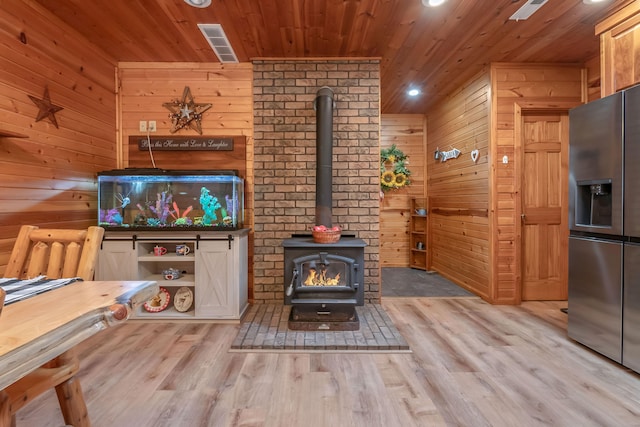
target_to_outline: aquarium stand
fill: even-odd
[[[96,280],[156,280],[161,288],[160,303],[154,306],[150,304],[137,308],[131,317],[135,319],[180,320],[239,320],[248,306],[248,228],[228,232],[177,231],[124,232],[107,231],[103,240],[96,269]]]

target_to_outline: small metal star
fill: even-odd
[[[191,110],[185,106],[186,107],[184,107],[180,109],[181,113],[181,118],[184,118],[189,119],[192,112],[192,110]]]
[[[187,85],[183,92],[182,99],[167,103],[163,103],[163,107],[167,108],[170,112],[169,116],[172,121],[172,127],[170,132],[174,133],[183,128],[191,128],[201,135],[202,131],[201,122],[203,113],[210,108],[213,104],[195,103],[191,94],[190,89]]]
[[[63,110],[63,107],[52,104],[49,93],[48,87],[45,86],[44,94],[42,99],[37,98],[30,95],[28,95],[29,97],[39,109],[38,114],[36,118],[36,123],[46,118],[48,118],[55,127],[59,128],[55,115],[56,112]]]

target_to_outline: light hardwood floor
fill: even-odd
[[[640,426],[640,376],[569,340],[566,336],[567,315],[558,310],[567,303],[531,302],[518,306],[491,306],[476,298],[384,298],[383,305],[414,351],[410,354],[233,353],[228,350],[239,326],[212,324],[130,323],[104,332],[80,346],[82,365],[80,377],[94,426],[288,426],[538,426]],[[18,426],[43,427],[64,425],[53,392],[34,401],[18,413]]]

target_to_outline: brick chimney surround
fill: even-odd
[[[257,60],[253,61],[254,125],[254,298],[255,303],[282,303],[284,296],[284,252],[281,243],[293,234],[310,233],[315,221],[316,129],[316,115],[313,105],[317,90],[326,85],[334,91],[333,141],[332,224],[341,226],[344,232],[366,241],[364,294],[365,302],[380,302],[379,233],[379,162],[380,110],[379,59],[327,60]]]

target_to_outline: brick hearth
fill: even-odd
[[[278,350],[293,351],[297,350],[312,351],[384,351],[405,352],[410,351],[409,345],[398,331],[389,317],[379,304],[370,303],[363,306],[356,307],[360,321],[360,329],[356,331],[296,331],[288,329],[288,320],[291,306],[280,304],[258,304],[251,306],[244,318],[239,332],[232,345],[231,350]]]

